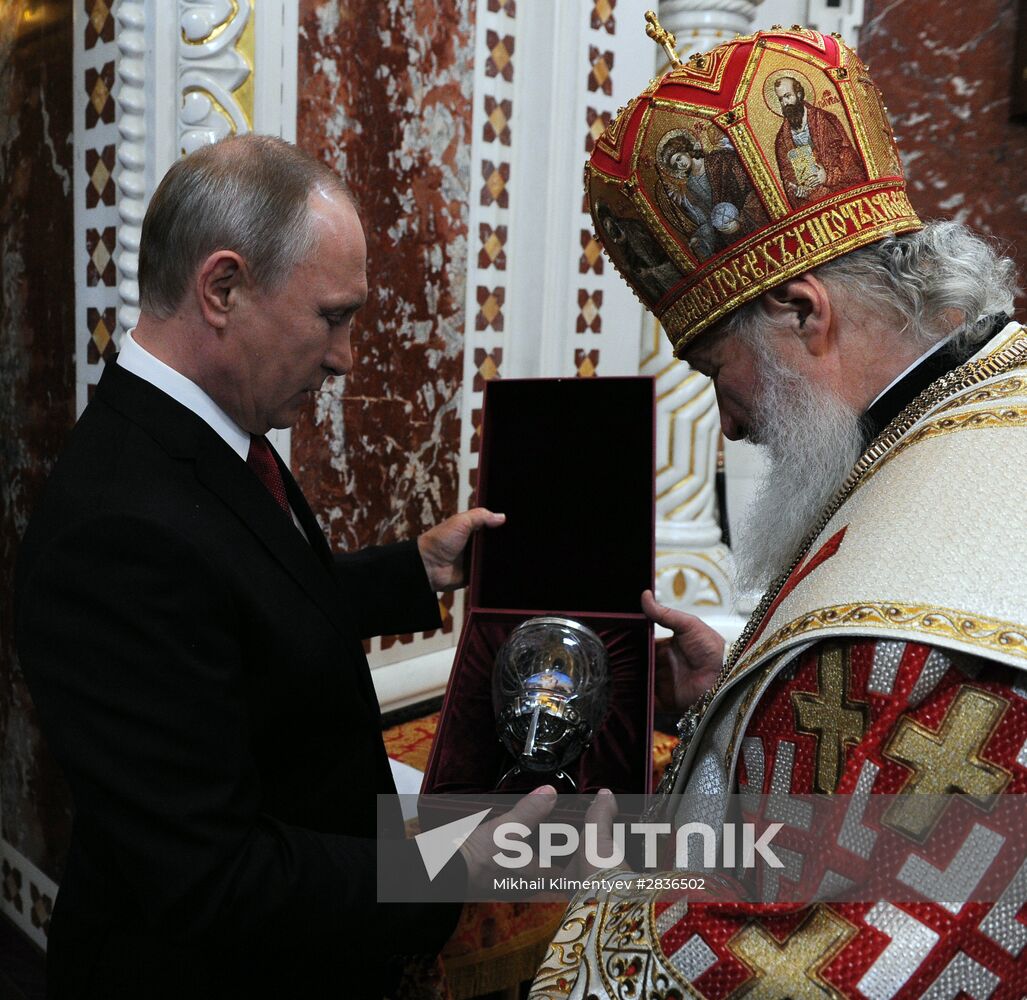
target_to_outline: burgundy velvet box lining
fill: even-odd
[[[475,611],[469,617],[459,658],[460,669],[452,674],[445,715],[445,740],[435,746],[424,788],[433,792],[479,792],[494,789],[513,761],[498,741],[491,698],[492,669],[498,650],[512,629],[534,613]],[[649,714],[648,652],[650,628],[642,615],[636,619],[575,613],[574,617],[595,631],[609,650],[611,673],[608,710],[589,747],[569,772],[582,793],[607,787],[616,792],[638,792],[645,787],[649,761],[644,749],[648,740]],[[544,775],[524,774],[521,779],[504,785],[503,791],[527,791],[548,780]]]

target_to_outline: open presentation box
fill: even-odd
[[[421,792],[492,792],[514,762],[498,741],[491,695],[493,666],[499,648],[516,625],[540,614],[571,617],[594,630],[608,647],[611,672],[608,709],[586,752],[567,770],[583,794],[606,786],[616,793],[650,792],[654,662],[653,629],[640,607],[640,593],[652,585],[654,548],[654,390],[651,378],[622,378],[505,380],[488,382],[484,395],[477,503],[508,516],[504,527],[477,533],[473,544],[467,612]],[[519,791],[547,782],[545,775],[525,774]]]

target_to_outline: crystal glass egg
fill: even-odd
[[[540,617],[527,620],[513,630],[498,652],[493,673],[493,702],[499,739],[517,763],[516,768],[536,772],[561,772],[585,750],[606,711],[609,682],[609,660],[606,648],[595,632],[575,620],[559,617]]]

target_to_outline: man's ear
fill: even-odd
[[[225,327],[232,309],[236,306],[239,292],[248,280],[244,262],[237,253],[227,250],[218,250],[211,254],[202,262],[196,277],[196,292],[201,312],[206,323],[219,330]]]
[[[835,338],[831,302],[826,288],[818,278],[810,273],[804,273],[777,286],[763,295],[761,304],[775,325],[791,331],[803,344],[808,353],[816,358],[825,355],[834,345]]]

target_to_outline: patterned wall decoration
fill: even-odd
[[[70,807],[66,787],[40,736],[35,714],[13,647],[12,587],[16,550],[32,510],[63,441],[74,421],[75,294],[72,260],[88,256],[83,231],[73,237],[72,193],[75,183],[72,146],[73,113],[86,120],[86,77],[72,65],[73,32],[82,44],[70,5],[14,0],[0,4],[0,410],[0,704],[0,911],[41,947],[45,947],[49,908],[55,895],[54,878],[63,863],[70,823]],[[103,70],[109,58],[98,61],[93,82],[97,101],[88,105],[97,122],[110,113]],[[100,46],[111,29],[98,17],[90,40]],[[110,195],[97,170],[97,202]],[[73,90],[82,98],[73,112]]]
[[[645,3],[640,0],[575,0],[557,5],[521,4],[514,15],[510,4],[481,0],[478,7],[475,84],[473,174],[489,180],[470,206],[470,229],[478,235],[468,289],[468,313],[476,318],[464,364],[463,495],[469,503],[476,485],[481,401],[479,391],[490,378],[622,375],[637,373],[641,308],[606,262],[582,199],[581,172],[586,156],[615,113],[652,74],[651,45],[643,31]],[[500,202],[487,187],[500,185],[508,200]],[[636,31],[619,31],[621,23],[634,24]]]
[[[179,0],[181,34],[179,40],[179,87],[181,95],[178,116],[180,150],[186,153],[232,134],[245,133],[253,128],[255,19],[253,15],[253,0],[227,5],[221,11],[207,0]]]
[[[118,53],[116,21],[110,0],[75,0],[75,180],[74,199],[76,306],[76,411],[82,413],[106,361],[114,352],[116,324],[110,320],[118,305],[118,269],[115,261],[119,220],[114,174],[118,139],[118,103],[116,99]]]
[[[506,90],[491,90],[496,103],[474,110],[493,137],[495,152],[471,164],[475,8],[471,0],[399,0],[388,5],[366,0],[301,0],[297,142],[332,165],[349,184],[368,235],[370,300],[357,318],[354,372],[326,388],[292,431],[292,467],[335,547],[344,550],[413,536],[457,510],[461,424],[460,393],[465,333],[476,347],[502,330],[505,218],[510,201],[509,159],[501,154],[510,138],[509,82],[514,73],[513,3],[482,0],[478,13],[493,17],[488,72]],[[459,600],[443,607],[445,626],[434,634],[374,640],[370,646],[373,667],[452,646]],[[490,276],[480,302],[476,284],[468,301],[465,279],[473,263]]]
[[[486,381],[502,377],[503,347],[508,328],[504,312],[508,302],[509,281],[507,249],[511,217],[511,194],[516,195],[517,178],[511,176],[512,153],[517,135],[515,89],[517,30],[517,9],[515,0],[479,0],[476,13],[475,65],[472,132],[472,172],[488,177],[497,171],[503,180],[503,201],[495,200],[485,186],[469,206],[469,229],[477,235],[473,265],[468,272],[468,316],[475,304],[478,308],[473,330],[468,331],[463,378],[464,382],[463,421],[461,443],[464,477],[460,485],[461,507],[473,505],[480,445],[482,395]]]
[[[580,159],[583,163],[599,137],[616,114],[617,107],[614,101],[614,69],[617,54],[608,47],[614,43],[618,25],[615,10],[618,0],[587,0],[587,71],[585,77],[585,91],[581,94],[585,107],[580,121],[584,128]],[[580,283],[576,293],[579,311],[574,331],[590,341],[586,346],[573,345],[573,361],[575,374],[579,377],[592,377],[600,373],[601,350],[595,343],[601,341],[603,292],[600,281],[589,285],[587,275],[601,276],[606,271],[605,258],[592,230],[591,217],[582,203],[581,255],[578,269]],[[639,30],[640,21],[632,27]],[[618,93],[622,100],[626,96]]]

